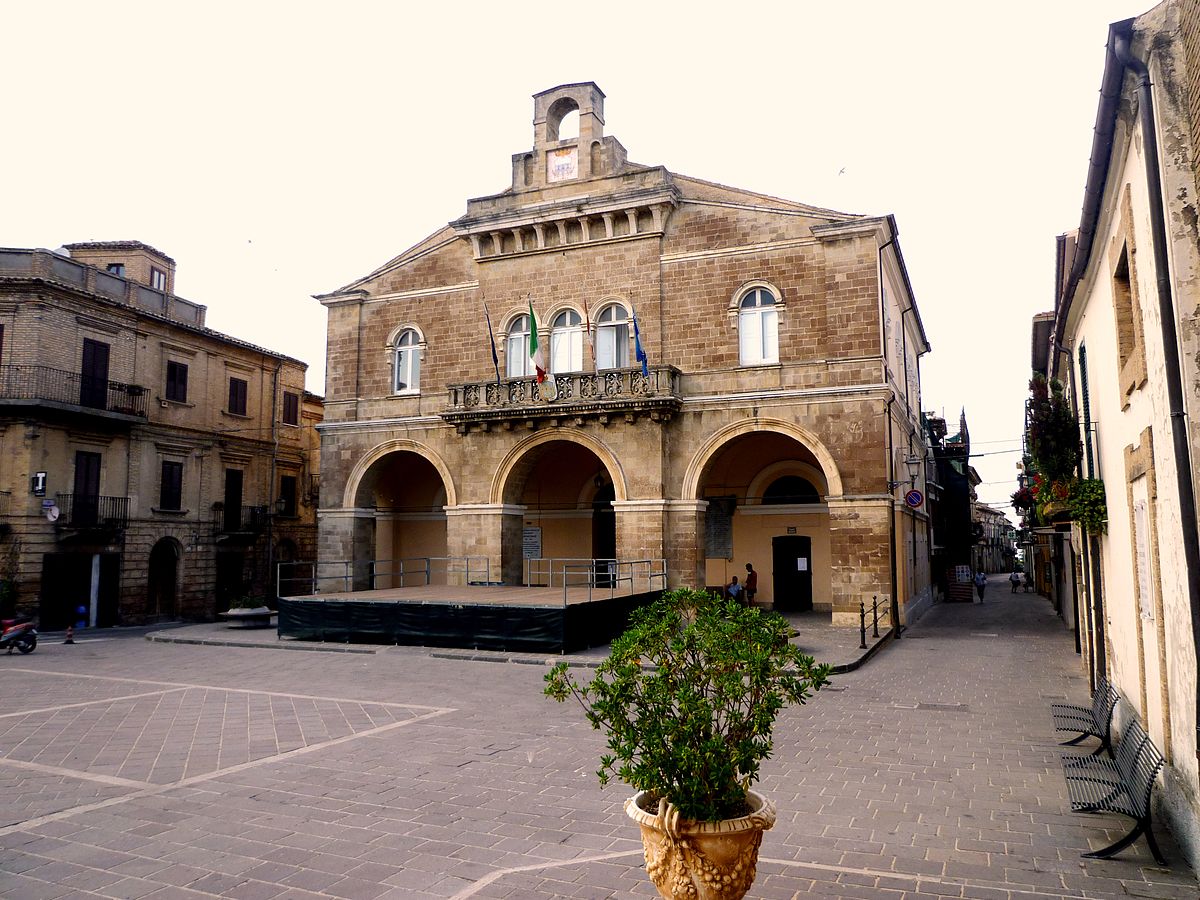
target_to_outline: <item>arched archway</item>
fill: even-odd
[[[419,570],[424,581],[425,565],[415,566],[416,560],[441,560],[447,556],[447,527],[445,507],[450,504],[451,486],[436,462],[415,449],[395,448],[378,455],[354,479],[353,494],[347,489],[348,505],[358,510],[368,510],[372,513],[355,537],[355,562],[373,561],[374,578],[359,587],[385,588],[407,586],[401,573]],[[445,583],[446,566],[434,563],[429,570],[433,583]]]
[[[758,601],[782,611],[831,610],[833,605],[831,542],[827,497],[840,491],[840,479],[829,455],[817,441],[810,446],[797,426],[777,427],[772,423],[757,420],[733,425],[722,430],[696,455],[686,477],[685,490],[695,490],[695,498],[708,501],[703,539],[703,568],[705,583],[711,587],[728,584],[734,575],[744,579],[748,563],[758,571]]]
[[[507,529],[502,542],[502,565],[506,581],[531,581],[558,584],[563,565],[581,566],[594,558],[613,559],[617,556],[614,499],[624,499],[626,485],[619,467],[608,449],[594,440],[548,432],[543,436],[536,436],[520,444],[501,465],[493,485],[495,502],[521,510],[521,529]]]
[[[152,548],[149,556],[146,601],[146,614],[148,618],[163,619],[172,619],[178,617],[177,608],[179,573],[179,561],[183,552],[179,542],[173,538],[167,537],[159,540]]]

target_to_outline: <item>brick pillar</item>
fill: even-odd
[[[447,554],[452,557],[471,557],[471,580],[502,581],[506,584],[519,585],[522,578],[522,534],[525,506],[508,504],[464,504],[445,508],[447,516]],[[484,558],[487,563],[486,571],[483,567]],[[476,577],[476,565],[481,566]]]
[[[705,584],[704,574],[705,554],[704,542],[707,501],[680,501],[668,501],[666,539],[669,587],[680,587],[703,588]]]
[[[890,601],[891,589],[890,521],[892,502],[889,498],[867,499],[829,498],[832,614],[832,624],[843,626],[857,626],[859,622],[859,603],[864,602],[870,607],[873,596]]]
[[[371,563],[376,559],[374,510],[359,509],[324,510],[318,513],[318,590],[324,594],[350,590],[370,590]]]
[[[664,542],[666,503],[661,500],[629,500],[625,501],[613,501],[616,523],[616,558],[621,562],[651,560],[649,566],[636,566],[634,576],[641,577],[647,573],[661,571],[659,561],[665,558]],[[629,571],[623,570],[620,575],[629,575]]]

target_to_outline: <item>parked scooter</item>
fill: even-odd
[[[37,632],[32,620],[28,617],[0,620],[0,650],[6,649],[10,655],[14,647],[24,654],[32,652],[37,644]]]

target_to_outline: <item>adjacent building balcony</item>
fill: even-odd
[[[218,503],[214,508],[214,530],[216,534],[233,535],[257,535],[266,529],[269,519],[269,511],[267,506],[227,506]]]
[[[127,527],[129,514],[129,497],[120,497],[83,494],[57,494],[56,499],[59,515],[56,524],[59,528],[82,529],[120,530]]]
[[[141,386],[82,375],[81,373],[34,365],[0,365],[0,406],[47,406],[76,411],[94,412],[117,416],[126,416],[145,419],[147,390]]]
[[[540,386],[533,377],[451,385],[449,389],[449,405],[440,416],[463,434],[471,429],[488,430],[494,425],[509,428],[519,425],[534,427],[542,421],[554,425],[572,422],[580,424],[589,419],[605,424],[618,417],[631,422],[644,415],[657,422],[669,421],[681,407],[680,371],[672,366],[653,366],[644,376],[640,367],[607,370],[596,373],[572,373],[549,375]]]

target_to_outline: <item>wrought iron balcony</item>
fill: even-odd
[[[124,529],[128,523],[129,498],[83,494],[56,494],[56,503],[60,511],[56,524],[60,527],[79,529]]]
[[[222,504],[214,507],[215,518],[214,531],[218,534],[258,534],[266,528],[269,520],[269,511],[267,506],[240,506],[226,507]]]
[[[146,418],[146,389],[140,386],[86,376],[79,373],[33,365],[0,365],[0,400],[11,403],[52,404]]]
[[[550,419],[551,423],[592,419],[605,423],[618,416],[632,422],[642,414],[656,421],[669,421],[681,406],[680,371],[672,366],[653,366],[644,376],[640,367],[607,370],[596,373],[569,373],[550,375],[540,386],[534,377],[451,385],[449,389],[449,405],[440,416],[464,434],[472,425],[486,431],[494,422],[509,427],[518,422],[530,424]]]

